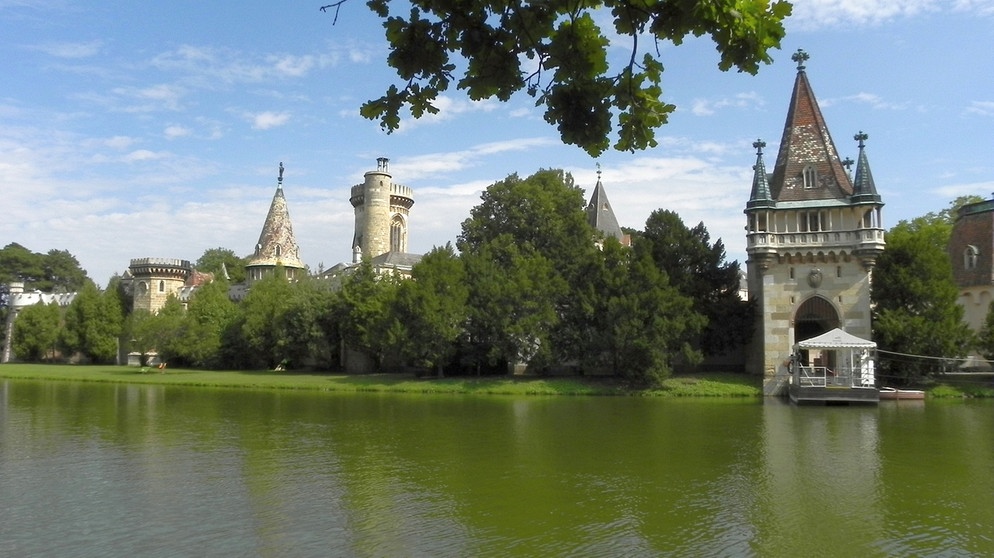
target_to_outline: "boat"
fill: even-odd
[[[921,390],[913,390],[899,389],[891,387],[881,387],[879,390],[879,400],[925,400],[925,392]]]

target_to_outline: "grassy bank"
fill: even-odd
[[[294,389],[342,392],[373,392],[530,395],[635,395],[679,397],[761,397],[760,380],[756,377],[734,374],[715,374],[673,377],[665,381],[663,387],[657,390],[633,391],[613,379],[574,377],[490,377],[416,378],[411,375],[397,374],[349,375],[263,371],[208,371],[167,368],[164,372],[152,367],[144,371],[135,367],[16,364],[0,364],[0,378],[64,381],[82,381],[256,389]]]

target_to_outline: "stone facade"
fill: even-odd
[[[793,57],[798,63],[798,72],[773,174],[767,174],[763,154],[764,141],[754,143],[757,152],[752,191],[745,210],[747,218],[747,279],[749,295],[757,301],[755,337],[747,352],[746,371],[767,376],[767,394],[780,391],[787,372],[785,363],[795,343],[837,328],[864,339],[872,339],[870,291],[872,267],[884,247],[884,231],[881,224],[882,201],[876,191],[864,149],[865,133],[854,136],[859,143],[859,159],[855,177],[851,179],[838,155],[802,65],[808,56],[800,51]]]
[[[163,307],[170,295],[179,297],[180,292],[193,272],[192,264],[187,260],[163,258],[140,258],[131,260],[128,272],[130,279],[130,289],[133,305],[133,310],[142,310],[154,313]]]
[[[394,183],[389,172],[387,158],[377,158],[377,169],[364,173],[364,183],[352,186],[350,202],[354,208],[355,224],[353,243],[353,263],[358,263],[364,258],[373,258],[389,252],[408,253],[408,222],[410,210],[414,203],[413,190],[409,187]]]
[[[962,206],[958,211],[948,246],[948,252],[955,282],[960,291],[958,302],[964,309],[964,321],[975,331],[979,331],[983,326],[991,303],[994,298],[994,199]]]

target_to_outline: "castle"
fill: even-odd
[[[754,337],[741,360],[746,372],[765,377],[767,394],[781,390],[786,358],[794,344],[837,328],[864,339],[872,338],[870,288],[874,263],[885,247],[881,197],[877,191],[866,152],[867,135],[861,131],[853,136],[859,154],[856,161],[840,158],[807,76],[803,50],[793,55],[797,70],[773,172],[767,172],[763,140],[756,140],[751,189],[745,205],[746,268],[744,281],[757,306]],[[375,169],[365,173],[363,182],[352,187],[349,199],[355,214],[352,261],[334,266],[316,277],[339,282],[359,261],[370,260],[378,272],[408,274],[421,256],[407,253],[410,211],[415,201],[412,189],[393,182],[386,158],[379,158]],[[994,247],[994,200],[961,207],[949,249],[968,324],[979,329],[994,293]],[[232,299],[242,298],[252,283],[281,268],[292,279],[306,274],[294,236],[284,191],[282,163],[275,193],[254,253],[249,259],[247,283],[232,287]],[[210,278],[196,272],[189,261],[157,258],[133,259],[124,277],[131,284],[135,309],[157,310],[170,294],[186,301],[199,284]],[[586,209],[589,223],[606,235],[627,243],[610,204],[599,175]],[[12,284],[6,342],[1,361],[11,360],[10,333],[18,310],[30,304],[55,302],[66,307],[75,296],[24,292],[23,285]]]

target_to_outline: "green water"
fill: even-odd
[[[932,556],[994,555],[994,405],[990,402],[886,402],[875,408],[798,408],[774,402],[633,398],[424,396],[271,392],[15,381],[0,384],[0,556]]]

